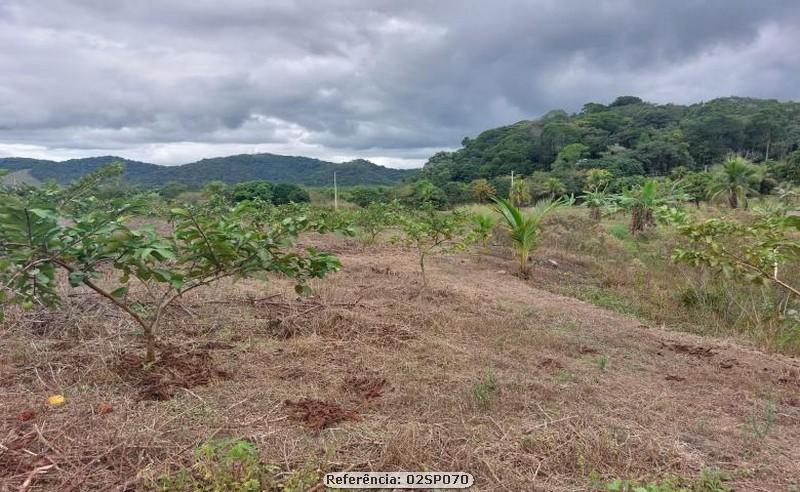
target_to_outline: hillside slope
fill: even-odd
[[[337,174],[337,181],[340,186],[347,186],[363,184],[382,185],[396,184],[415,171],[386,168],[362,159],[339,164],[303,157],[268,154],[243,154],[224,157],[206,159],[178,166],[163,166],[109,156],[75,159],[60,162],[22,158],[0,158],[0,168],[14,172],[27,170],[32,177],[40,181],[54,180],[64,184],[111,162],[121,162],[125,164],[124,180],[132,184],[155,186],[176,181],[196,188],[214,179],[232,183],[254,180],[300,184],[310,186],[332,186],[334,169]]]
[[[40,409],[47,396],[58,389],[70,403],[22,423],[11,418],[0,421],[8,465],[7,486],[17,489],[44,455],[53,456],[48,443],[58,443],[58,468],[36,476],[31,490],[65,490],[79,475],[81,491],[125,488],[156,489],[156,477],[192,466],[192,449],[212,437],[231,436],[248,440],[260,449],[259,459],[276,465],[284,477],[319,469],[323,471],[456,470],[473,473],[476,491],[538,490],[563,492],[589,489],[593,477],[601,482],[623,477],[653,481],[677,474],[694,482],[706,469],[720,469],[733,490],[764,491],[791,490],[800,484],[800,381],[798,360],[760,352],[733,342],[673,332],[574,299],[550,293],[507,273],[512,258],[490,258],[479,263],[466,255],[431,259],[429,269],[431,287],[422,292],[415,254],[388,244],[365,248],[341,237],[322,237],[304,241],[338,254],[345,268],[338,274],[314,284],[315,298],[298,300],[290,282],[278,280],[265,292],[263,284],[245,280],[187,294],[181,309],[169,312],[163,347],[177,361],[185,353],[219,370],[222,377],[176,393],[170,401],[140,401],[138,381],[120,379],[117,359],[141,352],[141,342],[107,305],[76,294],[65,315],[22,312],[10,320],[0,355],[10,363],[0,366],[0,412],[12,416],[27,408]],[[319,433],[307,428],[286,405],[306,398],[330,402],[354,412]],[[101,403],[114,407],[110,414],[95,413]]]

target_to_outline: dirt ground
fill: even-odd
[[[226,436],[248,439],[257,445],[263,460],[288,472],[311,464],[324,472],[344,470],[407,471],[471,471],[479,491],[577,491],[590,489],[590,477],[655,479],[673,474],[696,478],[706,468],[722,469],[734,491],[778,491],[800,486],[800,360],[764,353],[735,341],[703,338],[654,326],[537,288],[537,271],[526,281],[512,275],[514,261],[494,256],[478,261],[467,254],[429,260],[429,289],[422,291],[413,253],[387,245],[363,247],[350,238],[307,239],[339,255],[344,269],[327,279],[313,282],[315,297],[298,300],[287,281],[228,283],[195,292],[169,313],[163,328],[160,361],[146,371],[141,370],[142,341],[129,319],[86,292],[74,290],[65,305],[56,312],[11,312],[0,332],[0,490],[149,490],[157,477],[189,465],[194,447],[207,439]],[[480,403],[475,387],[492,376],[495,386]],[[64,394],[64,405],[47,405],[48,395]]]

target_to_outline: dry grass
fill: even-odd
[[[591,476],[656,478],[670,473],[693,477],[709,466],[726,470],[737,490],[785,490],[800,483],[800,365],[796,360],[721,341],[646,326],[637,320],[537,288],[511,275],[512,261],[493,256],[478,262],[465,255],[431,261],[431,287],[423,292],[412,253],[384,245],[366,248],[349,240],[313,237],[306,240],[338,253],[344,265],[343,271],[315,285],[315,298],[296,300],[288,283],[240,282],[193,293],[168,315],[162,336],[168,354],[205,353],[213,367],[227,374],[187,389],[179,386],[170,400],[141,399],[141,384],[119,374],[119,362],[144,350],[132,324],[106,305],[78,292],[59,312],[11,313],[0,333],[0,412],[0,490],[17,490],[26,483],[29,490],[152,490],[156,478],[187,466],[196,445],[212,437],[233,436],[256,442],[264,462],[278,465],[285,472],[311,466],[324,470],[464,470],[476,475],[476,490],[586,491]],[[355,417],[334,421],[318,432],[294,418],[284,402],[305,399],[329,403],[352,412]],[[539,265],[536,272],[552,272],[551,283],[581,269],[580,257],[563,256],[557,269]],[[476,402],[473,390],[490,370],[497,383],[484,406]],[[774,405],[774,421],[765,433],[752,431],[766,405]],[[68,403],[57,408],[45,405],[50,394],[65,394]],[[33,419],[20,422],[20,412],[35,412]],[[376,394],[366,395],[377,380],[383,382]],[[608,359],[603,371],[596,362],[601,355]]]

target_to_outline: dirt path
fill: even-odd
[[[324,239],[322,244],[339,254],[345,267],[340,273],[315,284],[316,298],[297,301],[285,281],[266,288],[256,282],[233,283],[187,296],[184,308],[169,314],[165,335],[174,365],[162,369],[172,380],[159,379],[168,400],[141,399],[143,389],[118,364],[142,349],[126,321],[109,308],[79,298],[45,324],[43,314],[22,316],[5,324],[0,352],[0,410],[5,417],[0,430],[0,455],[0,490],[16,490],[35,468],[54,461],[59,467],[36,476],[30,490],[107,490],[111,485],[148,490],[158,477],[190,463],[192,448],[209,437],[247,438],[259,447],[262,461],[278,465],[286,472],[318,467],[327,470],[462,470],[474,473],[479,491],[586,491],[593,479],[636,478],[655,480],[672,474],[694,479],[710,468],[722,469],[734,491],[790,490],[800,484],[800,364],[797,360],[763,353],[731,342],[677,333],[542,290],[503,271],[514,266],[499,259],[479,263],[464,255],[430,262],[431,287],[422,293],[413,255],[391,247],[361,248],[350,241]],[[67,405],[44,409],[42,400],[56,391],[67,395]],[[180,387],[182,367],[204,376],[188,390]],[[21,423],[19,412],[32,409],[36,416]],[[113,412],[97,412],[100,404],[112,406]],[[178,357],[192,350],[192,359]]]

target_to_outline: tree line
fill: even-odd
[[[451,152],[439,152],[429,159],[420,173],[410,180],[438,196],[438,200],[456,203],[474,200],[477,188],[489,186],[499,195],[508,196],[511,191],[511,173],[527,178],[527,191],[533,199],[582,193],[588,187],[587,182],[591,170],[604,170],[612,174],[611,189],[618,192],[642,185],[648,176],[665,176],[705,171],[735,153],[762,167],[764,187],[775,187],[782,183],[800,184],[800,103],[737,97],[723,98],[687,106],[649,103],[632,96],[621,96],[610,104],[587,103],[580,112],[571,115],[562,110],[551,111],[539,119],[521,122],[485,131],[475,138],[464,138],[461,149]]]

